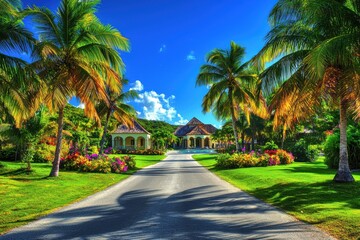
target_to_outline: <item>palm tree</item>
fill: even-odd
[[[107,101],[101,101],[97,107],[99,116],[106,116],[105,121],[103,133],[100,143],[100,148],[99,153],[101,154],[103,153],[105,141],[107,133],[108,127],[109,122],[112,116],[119,122],[128,126],[133,126],[133,121],[136,116],[136,112],[134,108],[126,103],[127,101],[135,99],[139,96],[136,90],[129,90],[128,92],[124,92],[114,93],[108,87],[107,92]],[[123,81],[123,84],[127,82]]]
[[[22,22],[21,7],[21,1],[17,0],[0,0],[0,112],[2,116],[7,115],[12,117],[17,127],[19,127],[21,123],[35,113],[36,109],[34,106],[35,101],[31,101],[30,97],[36,93],[36,87],[38,82],[35,73],[28,68],[27,62],[14,56],[23,54],[24,53],[30,53],[34,42],[32,35],[24,26]]]
[[[99,1],[62,0],[56,12],[52,13],[49,9],[45,8],[34,7],[27,9],[25,13],[32,16],[40,39],[33,52],[34,60],[33,66],[37,69],[39,76],[46,81],[46,85],[42,89],[42,99],[51,111],[58,111],[58,125],[56,151],[50,176],[58,176],[60,159],[64,113],[65,106],[71,97],[76,96],[85,104],[85,114],[99,122],[101,121],[95,110],[95,102],[103,98],[106,102],[106,85],[111,91],[118,92],[121,85],[121,73],[124,65],[117,50],[128,50],[128,41],[115,29],[108,25],[102,25],[95,14]]]
[[[251,107],[256,105],[255,99],[260,96],[260,92],[256,95],[254,91],[253,91],[258,82],[257,74],[255,73],[249,68],[247,63],[242,63],[245,53],[245,49],[233,42],[231,42],[229,50],[216,49],[210,52],[206,58],[207,63],[201,66],[199,75],[198,75],[196,83],[197,86],[210,86],[209,92],[204,96],[202,106],[204,112],[208,112],[212,109],[217,119],[225,119],[229,117],[231,118],[236,147],[236,151],[239,152],[240,147],[239,146],[238,136],[236,128],[236,123],[238,119],[240,111],[244,112],[248,120],[251,112]],[[266,111],[261,113],[266,115]]]
[[[295,0],[279,0],[268,17],[273,27],[267,36],[266,46],[254,57],[254,62],[261,67],[267,62],[279,59],[262,73],[261,77],[266,88],[270,92],[274,89],[278,89],[270,106],[275,110],[274,125],[283,125],[283,131],[305,118],[314,113],[315,108],[320,105],[322,99],[337,105],[340,111],[340,119],[339,123],[340,133],[340,157],[339,168],[334,180],[340,182],[349,182],[354,181],[349,168],[347,148],[346,129],[346,119],[348,110],[354,112],[356,117],[360,117],[360,77],[359,73],[360,67],[360,6],[359,1],[347,0],[311,0],[307,1]]]

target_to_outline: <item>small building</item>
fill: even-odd
[[[134,119],[134,124],[132,128],[129,128],[125,125],[121,125],[111,134],[112,138],[112,143],[113,149],[125,149],[136,150],[134,149],[141,150],[148,149],[151,147],[150,140],[151,134],[145,129],[136,121]]]
[[[211,141],[211,136],[217,129],[213,125],[209,124],[205,124],[200,121],[194,117],[185,125],[180,126],[175,130],[174,135],[179,138],[179,142],[177,145],[178,148],[215,148],[215,144]]]

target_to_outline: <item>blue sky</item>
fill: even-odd
[[[228,48],[231,40],[246,48],[246,60],[250,58],[260,50],[264,43],[264,38],[269,29],[267,18],[271,9],[275,5],[276,0],[220,0],[121,0],[117,1],[103,0],[98,9],[98,16],[104,24],[110,24],[115,27],[126,37],[130,40],[131,48],[130,53],[120,53],[126,65],[125,77],[130,81],[128,88],[138,89],[141,97],[138,101],[132,103],[138,112],[140,118],[160,120],[175,124],[183,124],[194,116],[202,121],[220,127],[221,123],[211,113],[203,114],[201,110],[201,102],[208,89],[204,87],[195,87],[195,81],[201,65],[205,63],[205,55],[215,48]],[[34,4],[55,9],[60,1],[38,0],[27,0],[23,2],[24,7]]]

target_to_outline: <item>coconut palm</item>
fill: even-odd
[[[34,94],[37,81],[35,73],[28,68],[27,62],[14,56],[26,53],[30,53],[34,41],[31,33],[27,31],[22,22],[21,7],[21,1],[15,0],[0,0],[0,112],[2,116],[6,115],[11,116],[18,128],[20,123],[31,116],[36,111],[36,107],[32,106],[35,101],[30,101],[30,96]]]
[[[96,0],[87,0],[83,1],[73,0],[62,0],[55,14],[46,8],[33,7],[28,9],[25,13],[32,16],[39,36],[39,40],[33,53],[34,61],[32,65],[36,68],[40,77],[46,81],[46,86],[42,88],[43,100],[50,110],[58,112],[58,125],[56,151],[50,176],[58,176],[64,114],[64,108],[70,98],[76,96],[85,106],[85,114],[100,122],[100,119],[95,109],[95,102],[103,98],[106,102],[106,85],[111,91],[118,92],[121,85],[121,72],[124,66],[121,58],[117,50],[128,50],[128,41],[115,29],[108,25],[103,25],[95,15],[96,9],[100,2]]]
[[[274,122],[275,126],[283,125],[283,131],[292,126],[297,122],[313,114],[316,107],[320,105],[322,99],[337,105],[340,111],[340,119],[339,123],[340,133],[340,159],[339,168],[334,180],[341,182],[350,182],[354,180],[349,170],[346,134],[346,118],[349,111],[354,112],[356,117],[360,117],[360,77],[359,73],[360,67],[360,2],[353,0],[311,0],[307,1],[295,0],[279,0],[270,14],[269,18],[272,28],[268,34],[266,44],[254,59],[255,63],[262,67],[268,61],[278,60],[263,72],[261,77],[265,86],[269,93],[276,88],[277,91],[270,106],[275,110]]]
[[[260,99],[260,93],[256,94],[255,87],[258,82],[257,74],[253,72],[253,70],[248,67],[247,63],[242,63],[245,53],[245,49],[233,42],[231,42],[229,50],[216,49],[210,52],[207,57],[207,63],[201,66],[199,75],[198,75],[196,83],[197,86],[210,86],[208,93],[204,96],[202,106],[204,112],[208,112],[212,110],[218,119],[224,119],[231,118],[236,147],[236,152],[240,150],[236,126],[236,122],[238,119],[240,111],[244,112],[249,122],[249,117],[251,112],[257,104],[255,100],[256,98]],[[259,111],[259,114],[266,115],[267,111]]]
[[[116,93],[112,92],[108,87],[107,92],[107,101],[101,101],[97,107],[99,116],[105,116],[105,121],[103,133],[100,143],[100,148],[99,153],[101,154],[103,153],[105,141],[107,133],[108,127],[109,122],[112,116],[119,122],[128,126],[133,126],[133,121],[136,116],[136,112],[134,108],[126,103],[127,101],[135,99],[139,96],[136,90],[130,90],[126,92],[122,92]]]

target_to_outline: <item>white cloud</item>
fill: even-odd
[[[164,43],[160,48],[159,51],[160,53],[165,51],[167,47]]]
[[[77,107],[78,108],[85,109],[85,104],[84,103],[80,103]]]
[[[131,90],[142,91],[144,88],[143,84],[138,80],[136,80],[134,85],[135,86],[129,89]]]
[[[146,91],[139,93],[139,97],[133,101],[137,102],[141,107],[141,112],[137,112],[140,116],[150,120],[159,120],[173,122],[178,125],[182,124],[186,124],[189,120],[183,118],[172,105],[173,101],[176,97],[175,95],[166,96],[164,93],[158,93],[153,90],[149,91]],[[141,89],[140,91],[144,89],[143,84],[138,80],[137,80],[134,88]],[[136,88],[140,85],[141,87]]]
[[[175,98],[174,94],[169,97],[162,93],[160,94],[154,91],[146,91],[144,92],[139,94],[139,98],[134,101],[138,103],[145,105],[142,108],[142,116],[149,120],[168,120],[172,121],[174,117],[175,117],[177,112],[175,108],[171,106],[171,100],[175,99]]]
[[[186,119],[185,119],[179,114],[177,114],[177,117],[180,119],[173,124],[178,125],[184,125],[188,123],[190,121]]]
[[[187,55],[186,60],[188,61],[192,61],[196,60],[195,54],[194,51],[189,51],[191,52]]]

